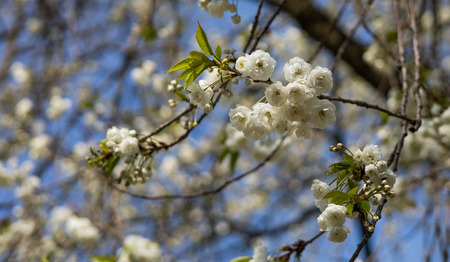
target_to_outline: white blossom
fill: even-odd
[[[331,189],[329,185],[328,184],[317,179],[314,179],[311,188],[311,190],[315,199],[322,199],[325,195],[331,191]]]
[[[289,82],[294,82],[301,79],[306,79],[308,75],[311,71],[311,65],[302,59],[298,57],[293,57],[295,58],[290,59],[288,63],[284,65],[283,70],[285,79]]]
[[[333,204],[329,204],[327,208],[322,212],[322,215],[328,225],[332,227],[337,226],[343,225],[344,224],[347,211],[345,207],[343,206]]]
[[[239,105],[234,109],[230,109],[229,114],[230,119],[231,123],[232,126],[241,131],[243,130],[252,112],[252,110],[244,106]]]
[[[236,64],[236,69],[243,74],[244,77],[248,76],[253,80],[263,80],[261,81],[267,80],[272,76],[274,69],[277,63],[270,55],[270,54],[264,51],[260,50],[255,50],[252,54],[248,55],[244,58],[238,58]]]
[[[381,158],[381,150],[379,149],[377,145],[371,144],[369,145],[367,145],[363,150],[363,160],[362,158],[364,165],[366,165],[373,164]]]
[[[161,251],[159,244],[141,236],[137,235],[128,235],[125,239],[123,247],[120,251],[117,262],[126,262],[130,261],[139,262],[146,262],[148,261],[157,262],[162,260]]]
[[[91,243],[96,241],[100,238],[100,234],[99,230],[95,227],[89,219],[84,217],[70,216],[65,224],[65,230],[69,237],[75,241],[83,243],[87,242],[91,242]]]
[[[284,87],[280,81],[277,81],[266,88],[265,93],[265,94],[267,101],[270,105],[279,107],[284,105],[287,99],[287,95],[285,87]]]
[[[379,172],[377,167],[375,165],[371,164],[368,164],[370,165],[365,166],[365,174],[371,178],[377,176]]]
[[[267,251],[267,247],[263,246],[264,245],[259,245],[254,248],[253,260],[252,258],[249,262],[268,262],[270,258],[268,255]]]
[[[315,128],[323,129],[331,125],[336,121],[336,117],[335,112],[336,108],[333,103],[326,101],[319,100],[315,98],[314,99],[310,99],[308,105],[311,109],[311,115],[310,119],[312,123]]]
[[[329,69],[318,66],[312,70],[308,76],[308,80],[311,84],[313,88],[318,92],[316,93],[326,93],[330,91],[333,85],[332,73]]]
[[[342,225],[340,226],[332,227],[328,232],[327,238],[329,241],[336,242],[341,242],[345,241],[347,237],[347,233],[350,233],[350,230],[344,226]]]
[[[68,110],[72,107],[72,102],[71,100],[67,98],[63,98],[57,95],[58,96],[51,96],[49,106],[46,111],[46,115],[51,119],[57,119]]]
[[[362,163],[363,159],[363,153],[359,148],[358,150],[354,152],[353,158],[355,162],[355,163],[360,164]]]

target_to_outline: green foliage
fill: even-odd
[[[180,75],[177,80],[184,80],[184,87],[185,89],[194,81],[198,78],[198,76],[206,70],[214,66],[222,68],[225,66],[221,63],[222,51],[221,47],[218,45],[213,53],[213,51],[205,33],[198,22],[198,26],[196,34],[196,39],[199,46],[203,53],[198,51],[191,51],[187,57],[189,57],[177,63],[169,69],[166,73],[167,73],[179,70],[183,72]],[[212,60],[207,56],[213,56]]]
[[[150,23],[146,23],[141,26],[141,29],[140,34],[145,41],[147,42],[155,40],[157,37],[157,31],[154,26]]]
[[[92,256],[91,258],[91,262],[114,262],[116,261],[116,257],[112,256],[113,257],[97,256]]]
[[[202,50],[204,52],[208,55],[214,55],[211,47],[207,38],[206,34],[203,29],[198,22],[198,25],[196,33],[196,39],[198,44]]]
[[[89,166],[89,168],[92,168],[96,166],[101,168],[103,170],[109,174],[111,174],[114,169],[119,162],[120,161],[120,157],[116,156],[111,153],[109,148],[106,145],[106,139],[104,139],[97,143],[99,145],[100,149],[101,150],[95,150],[91,146],[90,151],[93,157],[88,157],[86,160]]]
[[[231,262],[247,262],[251,260],[252,258],[253,257],[246,256],[243,256],[235,258],[231,260],[229,261]]]

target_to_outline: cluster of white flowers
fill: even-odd
[[[318,224],[320,230],[328,232],[327,237],[329,241],[336,242],[343,242],[347,237],[347,233],[350,233],[350,230],[346,227],[344,225],[347,212],[346,208],[343,206],[333,204],[329,204],[327,207],[317,219]]]
[[[228,125],[226,128],[226,132],[227,138],[225,142],[225,145],[232,151],[238,152],[239,151],[248,146],[250,141],[249,140],[243,133],[232,126]]]
[[[33,107],[33,102],[28,97],[24,97],[26,98],[23,98],[16,104],[15,109],[15,115],[20,119],[25,119],[29,117],[32,111]]]
[[[311,188],[311,190],[315,199],[315,204],[321,211],[322,212],[327,208],[329,203],[329,199],[323,199],[324,196],[332,190],[328,184],[317,179],[314,179]]]
[[[268,255],[267,251],[267,247],[263,246],[264,245],[259,245],[254,248],[253,260],[252,258],[249,262],[267,262],[271,261],[271,257],[269,256]]]
[[[11,74],[15,81],[20,85],[25,87],[29,87],[31,83],[32,79],[32,74],[28,67],[23,64],[20,62],[14,62],[11,66],[10,68]]]
[[[199,107],[203,107],[203,111],[206,113],[210,113],[213,109],[213,104],[212,106],[211,100],[214,94],[214,92],[206,80],[200,80],[198,84],[194,82],[190,84],[189,90],[190,92],[188,98],[189,96],[190,103],[191,103]]]
[[[362,151],[359,148],[354,154],[354,161],[360,164],[360,163],[364,164],[364,169],[365,173],[374,184],[376,186],[381,185],[382,179],[386,179],[391,189],[394,185],[396,180],[396,174],[392,170],[388,168],[386,161],[381,160],[381,151],[377,145],[369,144],[371,145],[366,145]]]
[[[51,119],[57,119],[68,110],[72,107],[72,102],[70,99],[66,98],[62,98],[61,96],[57,95],[56,96],[52,96],[49,103],[49,106],[46,111],[46,115]]]
[[[130,130],[126,128],[122,128],[120,129],[114,126],[107,130],[107,139],[106,146],[112,150],[114,154],[118,156],[123,158],[126,163],[131,162],[131,161],[139,151],[138,139],[136,137],[137,134],[135,130]]]
[[[310,65],[301,58],[295,57],[286,64],[283,69],[285,78],[290,83],[285,86],[278,81],[266,87],[265,96],[267,103],[258,103],[254,105],[252,109],[242,106],[230,110],[229,114],[232,125],[236,128],[244,133],[244,135],[253,139],[262,139],[273,131],[283,135],[287,130],[298,137],[309,138],[313,128],[323,129],[334,123],[336,119],[335,112],[335,106],[330,102],[317,99],[315,94],[325,93],[331,90],[333,83],[331,71],[325,68],[319,66],[312,70]],[[236,63],[236,68],[244,77],[248,77],[254,80],[268,80],[273,73],[276,62],[269,54],[260,49],[249,55],[239,57]]]
[[[36,159],[41,158],[45,158],[49,156],[51,154],[50,147],[52,140],[50,136],[45,134],[40,134],[36,136],[29,140],[29,154],[31,158],[35,158]]]
[[[134,83],[135,83],[140,86],[145,86],[149,85],[151,81],[151,77],[155,71],[156,65],[155,61],[150,60],[146,60],[142,63],[142,67],[136,67],[131,70],[131,77]]]
[[[264,81],[269,79],[272,75],[275,67],[277,63],[270,55],[270,54],[264,51],[260,50],[256,50],[250,55],[246,54],[238,58],[235,66],[237,70],[241,73],[243,77],[248,77],[254,80],[259,80]]]
[[[96,241],[101,237],[99,231],[92,223],[88,218],[75,216],[73,214],[65,223],[65,230],[68,236],[74,241],[78,243],[92,243]]]
[[[237,9],[236,5],[232,4],[229,3],[228,0],[199,0],[198,2],[198,6],[205,11],[209,13],[213,16],[218,18],[222,18],[223,17],[225,12],[228,11],[231,13],[236,13],[232,18],[233,23],[238,24],[240,23],[240,17],[237,13]]]
[[[72,241],[83,245],[95,243],[100,237],[100,232],[98,229],[88,218],[76,216],[68,207],[64,206],[60,206],[54,208],[51,213],[48,221],[47,226],[51,233],[55,235],[55,237],[66,237]]]
[[[402,164],[417,163],[426,159],[430,159],[433,161],[437,161],[448,152],[448,147],[450,147],[450,107],[444,110],[441,106],[435,104],[431,110],[433,117],[429,118],[422,118],[422,125],[418,131],[410,134],[405,138],[404,147],[401,160]],[[396,139],[391,135],[393,126],[387,125],[380,128],[377,133],[378,137],[382,140],[383,144],[395,145]]]
[[[125,239],[123,248],[119,249],[119,254],[116,262],[130,262],[132,261],[137,262],[144,262],[148,261],[157,262],[162,260],[161,252],[159,244],[141,236],[137,235],[128,235]]]

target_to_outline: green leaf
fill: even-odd
[[[240,256],[242,257],[238,257],[231,260],[228,262],[247,262],[251,260],[252,259],[254,258],[247,256]]]
[[[351,202],[347,204],[346,207],[348,214],[349,212],[350,217],[352,217],[353,213],[354,202]]]
[[[352,164],[345,162],[340,162],[338,163],[334,163],[328,167],[332,169],[327,173],[326,177],[339,171],[347,169],[352,166],[350,165]]]
[[[178,97],[183,101],[190,102],[190,100],[186,97],[184,93],[177,91],[176,92],[175,90],[174,95]]]
[[[346,153],[344,159],[344,161],[348,162],[352,164],[354,163],[354,158],[350,155]]]
[[[232,173],[233,173],[238,159],[239,157],[239,152],[231,152],[230,155],[230,161],[229,165],[231,172]]]
[[[335,205],[340,205],[344,203],[345,202],[350,199],[350,196],[348,195],[340,195],[333,197],[330,201],[330,203],[337,204]]]
[[[106,142],[109,140],[106,139],[104,139],[102,140],[97,143],[102,151],[103,151],[107,153],[111,150],[106,146]]]
[[[350,173],[349,170],[344,170],[340,172],[339,173],[337,178],[337,182],[338,186]]]
[[[208,55],[213,55],[213,52],[211,47],[208,41],[206,34],[198,22],[198,26],[196,34],[196,39],[199,46],[204,53]]]
[[[360,186],[357,186],[348,191],[348,194],[351,195],[356,195],[358,191],[359,187]]]
[[[359,184],[354,182],[352,179],[349,179],[347,180],[348,184],[348,188],[353,189],[355,187],[359,187]]]
[[[177,80],[178,81],[184,79],[194,71],[194,68],[191,68],[187,69],[181,73]],[[187,86],[188,85],[185,85],[185,89]]]
[[[346,193],[339,191],[330,191],[330,192],[326,194],[323,198],[324,199],[333,198],[337,196],[341,196],[345,197],[350,198],[350,197],[351,196]]]
[[[215,54],[216,58],[220,61],[222,56],[222,50],[220,46],[218,44],[215,50]]]
[[[109,172],[111,173],[119,162],[120,161],[120,157],[114,156],[110,158],[106,164],[104,170]]]
[[[178,70],[183,70],[189,68],[190,64],[193,60],[194,59],[188,58],[185,59],[177,63],[169,69],[166,73],[172,72]]]
[[[370,212],[370,203],[368,201],[364,200],[362,201],[358,201],[357,204],[361,209],[368,213]]]
[[[91,262],[115,262],[116,260],[117,259],[113,256],[111,257],[99,256],[92,256],[91,258]]]
[[[141,26],[141,35],[146,42],[154,40],[157,38],[157,32],[153,25],[151,24],[145,24]]]
[[[49,261],[46,257],[42,256],[41,258],[41,262],[49,262]]]
[[[205,63],[209,62],[210,60],[206,55],[200,52],[196,51],[191,51],[189,57],[194,59],[199,60]]]
[[[219,158],[219,163],[221,163],[230,152],[229,148],[227,146],[222,152]]]

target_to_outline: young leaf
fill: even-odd
[[[332,191],[328,193],[322,198],[324,199],[333,198],[337,196],[342,196],[348,198],[346,199],[351,198],[349,197],[351,196],[346,193],[339,191]]]
[[[210,60],[206,55],[200,52],[196,51],[191,51],[189,57],[194,59],[199,60],[205,63],[209,62]]]
[[[208,55],[213,55],[213,52],[211,47],[208,41],[206,34],[198,22],[198,26],[196,34],[196,39],[198,44],[203,52]]]
[[[357,186],[348,191],[348,194],[351,195],[356,195],[358,191],[359,187],[360,186]]]
[[[181,101],[190,102],[190,100],[185,96],[186,95],[178,91],[176,91],[175,90],[174,95],[180,98],[181,99],[183,100]]]
[[[224,159],[230,152],[229,148],[227,146],[222,152],[219,158],[219,163],[221,163]]]
[[[220,61],[222,56],[222,50],[220,46],[218,44],[215,50],[215,54],[216,58]]]
[[[357,202],[357,204],[360,208],[366,212],[368,212],[369,214],[370,210],[370,203],[368,201],[365,200]]]
[[[351,179],[349,179],[347,180],[348,184],[348,188],[353,189],[354,187],[358,187],[360,185],[356,183]]]
[[[347,170],[344,170],[340,172],[339,173],[337,179],[337,183],[338,185],[351,173]]]
[[[231,173],[233,173],[239,156],[239,152],[231,152],[230,155],[230,167]]]
[[[347,154],[346,154],[344,158],[344,161],[348,162],[353,164],[354,163],[354,159],[351,155]]]
[[[238,257],[231,260],[228,262],[248,262],[253,259],[251,258],[253,257],[245,256],[240,256],[242,257]]]
[[[335,205],[340,205],[350,199],[350,196],[346,194],[342,195],[338,195],[334,197],[330,200],[330,203],[337,204]]]
[[[94,262],[115,262],[116,260],[117,259],[113,256],[114,257],[97,256],[93,256],[92,258],[91,256],[91,261]]]
[[[352,217],[353,212],[354,202],[351,202],[347,204],[346,207],[348,214],[349,212],[350,217]]]
[[[173,66],[167,71],[165,73],[173,72],[174,71],[179,70],[183,70],[189,68],[190,64],[193,60],[194,59],[188,58],[185,59],[177,63]]]
[[[332,169],[327,173],[326,177],[339,171],[347,169],[352,165],[346,162],[340,162],[338,163],[334,163],[328,167]]]

